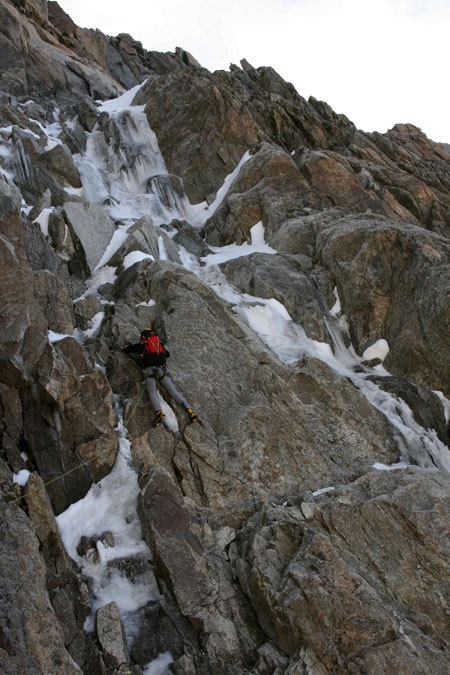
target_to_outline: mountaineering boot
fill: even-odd
[[[157,427],[165,420],[165,414],[163,410],[158,410],[160,411],[156,411],[152,426],[156,428]]]
[[[192,423],[197,421],[197,417],[195,413],[192,409],[193,408],[187,408],[186,411]]]

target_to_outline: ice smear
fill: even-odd
[[[444,414],[447,425],[450,421],[450,400],[446,398],[442,391],[436,390],[434,392],[440,399],[444,409]]]
[[[112,237],[108,246],[104,252],[95,269],[94,270],[94,274],[98,272],[108,263],[111,258],[123,244],[126,240],[128,235],[127,232],[130,227],[130,224],[127,225],[119,226],[114,233]]]
[[[63,334],[55,332],[49,329],[48,334],[48,339],[51,344],[72,336],[68,334]]]
[[[64,188],[65,192],[66,192],[70,195],[76,196],[83,197],[83,188],[76,188],[69,186],[65,186]]]
[[[264,299],[237,292],[229,283],[217,265],[199,266],[191,256],[183,254],[182,259],[184,264],[214,290],[222,298],[231,304],[234,311],[244,319],[259,338],[282,362],[289,364],[306,357],[319,359],[354,384],[374,407],[384,414],[391,424],[400,452],[400,460],[408,465],[412,462],[424,468],[450,471],[450,451],[440,440],[434,430],[423,429],[415,420],[411,410],[405,402],[384,391],[368,379],[375,372],[379,375],[390,375],[382,367],[370,368],[363,365],[364,358],[358,356],[351,344],[347,344],[343,335],[341,325],[343,317],[339,316],[340,306],[335,306],[335,314],[324,318],[334,346],[310,339],[300,325],[293,322],[285,307],[274,298]],[[381,357],[388,352],[388,343],[381,339],[365,352]],[[238,247],[233,251],[228,247],[224,247],[227,261],[240,256],[242,247]],[[220,260],[220,248],[213,253]]]
[[[168,256],[164,241],[162,236],[158,236],[158,243],[159,259],[162,260],[168,260]]]
[[[4,144],[0,139],[0,157],[7,158],[11,157],[13,153],[13,150],[10,145],[8,145]]]

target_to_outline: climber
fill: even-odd
[[[169,351],[164,347],[157,333],[150,328],[144,328],[141,332],[141,339],[140,343],[129,345],[122,350],[128,354],[134,353],[139,355],[145,378],[145,384],[150,401],[155,412],[153,423],[153,427],[158,427],[165,420],[165,413],[161,408],[157,390],[157,383],[159,383],[176,402],[182,406],[187,413],[191,422],[197,422],[197,417],[193,410],[183,395],[178,392],[173,383],[169,369],[166,364],[166,360],[170,355]]]

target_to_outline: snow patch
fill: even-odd
[[[174,662],[170,652],[166,652],[161,654],[155,659],[149,663],[144,666],[142,671],[143,675],[168,675],[172,671],[167,670],[169,665]]]
[[[127,254],[124,258],[123,263],[124,269],[127,269],[136,263],[141,261],[147,259],[154,261],[154,257],[150,254],[139,251],[134,251]]]
[[[30,476],[30,471],[23,469],[16,474],[13,474],[13,482],[21,486],[25,486]]]
[[[134,87],[114,99],[98,102],[98,108],[100,112],[108,112],[109,114],[122,111],[131,108],[144,112],[145,106],[132,106],[132,101],[138,91],[146,84],[147,80],[144,81],[144,82]]]
[[[265,243],[264,236],[265,229],[261,221],[253,226],[250,231],[251,237],[251,244],[245,242],[241,245],[233,244],[222,247],[210,247],[213,252],[201,258],[206,266],[219,265],[225,262],[256,253],[276,254],[277,251]]]
[[[333,294],[334,294],[336,300],[335,303],[331,309],[330,312],[331,315],[336,317],[337,316],[341,313],[341,304],[337,289],[336,286],[333,290]]]
[[[53,211],[53,207],[48,208],[43,208],[39,215],[33,222],[39,225],[42,233],[46,238],[49,233],[48,227],[49,223],[49,217]]]
[[[380,339],[372,345],[365,350],[362,355],[363,359],[367,361],[378,358],[383,362],[390,351],[388,342],[384,339]]]
[[[326,488],[322,488],[314,492],[313,491],[313,496],[317,496],[335,490],[335,487],[324,487]]]
[[[105,313],[101,311],[94,315],[88,322],[89,328],[84,331],[78,328],[75,329],[73,335],[76,340],[79,344],[84,345],[87,340],[94,338],[99,334],[105,314]]]
[[[49,329],[48,334],[48,340],[51,344],[72,336],[68,334],[63,334],[55,332]]]
[[[85,298],[90,295],[98,295],[98,289],[105,284],[114,284],[117,279],[116,271],[116,267],[106,266],[94,272],[90,279],[86,280],[86,285],[87,289],[84,294],[75,300],[75,303]]]
[[[412,466],[412,465],[406,462],[402,461],[398,462],[391,465],[387,465],[382,463],[377,463],[373,464],[373,468],[374,468],[381,471],[390,471],[398,469],[405,469]]]

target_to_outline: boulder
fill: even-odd
[[[364,188],[358,175],[354,173],[349,165],[340,157],[324,151],[304,151],[298,161],[299,167],[311,186],[328,198],[332,205],[343,207],[349,210],[360,212],[369,211],[395,217],[396,213],[380,200],[377,194]]]
[[[55,512],[59,513],[86,494],[93,480],[98,480],[108,474],[115,461],[117,446],[116,416],[113,407],[113,394],[102,372],[92,369],[81,347],[71,337],[52,344],[47,344],[36,372],[36,381],[22,390],[20,396],[23,408],[21,441],[26,448],[28,457],[45,481],[49,483],[48,490]]]
[[[178,230],[173,239],[179,246],[181,246],[189,252],[198,257],[204,256],[211,252],[210,248],[206,244],[204,240],[196,229],[186,222],[172,221],[171,226],[174,226]]]
[[[42,161],[47,168],[59,178],[69,184],[69,186],[76,188],[81,188],[82,184],[78,170],[75,166],[70,152],[66,145],[58,144],[53,147],[42,154]]]
[[[211,584],[204,558],[202,544],[191,528],[189,513],[183,502],[181,493],[163,470],[156,470],[150,477],[141,496],[142,503],[140,508],[145,511],[146,517],[150,517],[144,535],[153,553],[153,562],[155,571],[160,582],[171,591],[182,614],[193,623],[200,618],[202,606],[207,602],[207,597],[211,591]]]
[[[92,132],[97,122],[98,116],[97,110],[94,103],[91,98],[85,96],[80,102],[78,108],[78,120],[84,130],[88,132]]]
[[[54,249],[60,256],[69,262],[70,269],[72,273],[79,269],[81,277],[82,273],[88,274],[87,266],[81,245],[77,241],[73,242],[70,229],[65,219],[61,208],[57,208],[52,211],[49,216],[48,227],[49,238]]]
[[[98,609],[96,619],[96,628],[98,637],[103,653],[105,664],[109,672],[113,672],[119,674],[129,672],[129,667],[130,661],[123,629],[121,622],[117,604],[116,602],[112,602]]]
[[[10,131],[2,130],[2,134],[7,134],[13,138],[14,134],[17,133],[15,127],[24,130],[28,130],[37,136],[35,137],[39,139],[42,135],[42,130],[38,123],[35,120],[34,115],[28,115],[27,105],[19,107],[17,104],[13,104],[13,100],[11,96],[9,96],[9,103],[3,102],[0,106],[0,122],[2,127],[12,127]],[[29,103],[36,105],[35,103],[30,101]]]
[[[92,272],[100,261],[103,254],[109,244],[112,237],[115,231],[115,226],[113,222],[101,207],[93,203],[85,203],[67,202],[64,206],[63,211],[64,217],[70,231],[73,241],[78,242],[82,249],[89,271]]]
[[[197,647],[194,653],[196,672],[216,672],[231,673],[248,668],[254,658],[256,641],[261,639],[259,631],[252,626],[245,626],[245,618],[249,610],[238,589],[233,586],[227,565],[217,557],[218,549],[212,554],[212,544],[209,526],[202,527],[194,513],[185,504],[181,493],[164,470],[158,469],[151,472],[143,487],[139,505],[144,530],[143,534],[152,551],[155,570],[160,585],[171,605],[166,601],[163,606],[171,617],[178,631],[184,638],[185,654],[181,656],[179,643],[173,635],[168,635],[169,645],[175,644],[175,657],[179,657],[179,666],[189,654],[188,645]],[[200,635],[204,646],[201,651],[196,644]],[[209,539],[209,552],[205,548],[202,539]],[[238,634],[237,625],[241,628]]]
[[[111,264],[116,265],[123,268],[123,263],[126,256],[133,253],[141,254],[145,254],[153,260],[167,259],[179,264],[180,260],[177,246],[175,246],[172,240],[163,229],[155,226],[151,217],[145,216],[140,219],[127,230],[127,238],[123,245],[121,246],[111,260]]]

